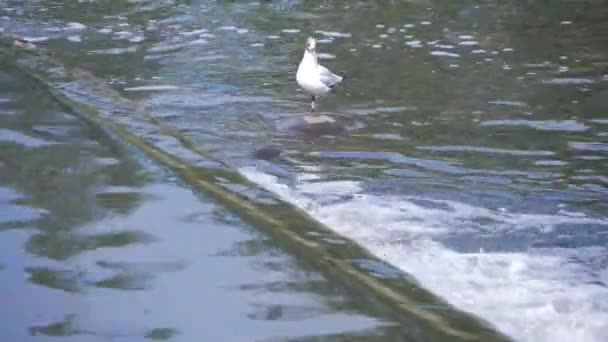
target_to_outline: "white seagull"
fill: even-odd
[[[342,81],[343,77],[333,73],[325,67],[318,63],[316,49],[316,40],[310,36],[307,40],[304,54],[297,70],[296,79],[299,86],[309,94],[310,94],[312,99],[311,106],[312,112],[315,112],[315,102],[316,98],[328,94],[334,87],[334,86]]]

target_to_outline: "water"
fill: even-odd
[[[240,341],[288,339],[305,341],[326,338],[362,341],[375,340],[379,337],[401,340],[394,324],[385,318],[361,309],[342,288],[279,249],[273,241],[245,224],[236,216],[177,181],[173,175],[147,159],[138,151],[125,148],[63,109],[43,91],[34,87],[21,75],[0,69],[0,260],[1,341],[92,341],[207,340]]]
[[[485,318],[500,330],[520,341],[602,341],[608,332],[608,172],[608,13],[602,1],[560,1],[515,4],[492,1],[482,4],[421,1],[326,3],[319,5],[297,1],[261,2],[118,2],[109,9],[103,2],[74,3],[66,7],[63,2],[43,1],[4,6],[3,30],[35,38],[69,63],[86,68],[200,144],[204,151],[232,164],[246,176],[301,207],[339,233],[352,238],[382,258],[416,277],[423,285],[460,308]],[[307,35],[317,35],[324,65],[347,78],[332,95],[318,102],[318,110],[347,127],[347,133],[319,136],[284,130],[286,122],[307,112],[310,100],[295,84],[295,72]],[[266,143],[281,146],[284,155],[270,162],[254,159],[251,152]],[[9,140],[27,139],[13,133]],[[28,139],[29,144],[45,143]]]

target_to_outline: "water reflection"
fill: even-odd
[[[242,341],[278,339],[314,339],[329,336],[365,341],[380,338],[399,339],[398,330],[387,326],[383,318],[366,314],[356,307],[348,295],[317,273],[305,268],[225,210],[175,183],[171,175],[109,140],[100,132],[66,113],[43,92],[32,88],[23,75],[1,73],[0,108],[14,110],[16,114],[0,118],[0,274],[3,319],[0,325],[3,339],[9,341],[34,341],[56,337],[63,341],[75,341],[200,339]]]

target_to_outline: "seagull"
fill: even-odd
[[[316,41],[313,37],[309,37],[306,42],[305,50],[301,61],[297,69],[296,80],[299,86],[309,94],[312,96],[311,108],[312,112],[315,112],[315,102],[316,98],[328,94],[335,86],[343,80],[343,77],[333,73],[325,67],[318,63],[316,49]]]

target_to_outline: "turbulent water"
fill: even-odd
[[[496,2],[455,2],[415,1],[302,2],[298,1],[253,2],[155,1],[82,2],[38,1],[25,4],[3,1],[1,28],[53,49],[67,62],[87,69],[195,140],[207,152],[230,163],[249,178],[301,207],[337,232],[355,240],[379,256],[414,276],[421,284],[462,309],[480,316],[519,341],[602,341],[608,334],[608,10],[602,1]],[[317,102],[318,110],[347,128],[343,134],[302,134],[286,129],[291,121],[307,112],[310,100],[295,84],[295,71],[308,35],[317,36],[321,62],[346,78],[333,94]],[[251,152],[265,144],[281,146],[284,155],[272,161],[256,160]]]

